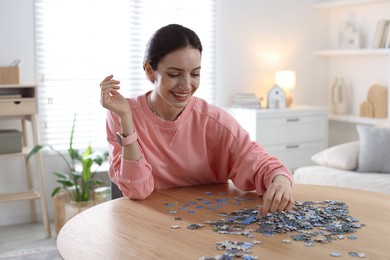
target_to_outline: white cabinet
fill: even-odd
[[[326,148],[328,140],[328,120],[327,116],[328,112],[327,108],[302,106],[295,106],[285,109],[250,109],[232,108],[228,110],[233,116],[250,134],[252,139],[261,144],[268,153],[277,157],[288,167],[293,170],[299,167],[313,164],[310,159],[312,155]]]
[[[317,33],[318,49],[315,53],[316,56],[322,59],[325,64],[323,73],[326,75],[326,82],[319,82],[323,87],[327,87],[329,91],[328,103],[331,108],[331,87],[333,82],[336,77],[343,77],[347,84],[348,88],[348,96],[349,110],[347,115],[338,115],[330,114],[330,120],[354,123],[364,123],[371,124],[376,122],[371,118],[363,118],[359,116],[360,112],[360,105],[366,100],[368,91],[374,84],[379,84],[389,88],[390,82],[390,49],[379,48],[373,49],[372,44],[378,21],[385,19],[390,19],[390,0],[333,0],[331,1],[315,1],[315,5],[318,19],[317,21],[318,27],[322,30]],[[358,48],[354,49],[346,49],[340,46],[340,29],[344,22],[351,22],[360,35],[360,44]],[[390,107],[388,107],[388,114],[387,119],[390,119]],[[388,90],[388,98],[390,101],[390,93]]]

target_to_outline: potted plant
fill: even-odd
[[[75,114],[71,131],[68,153],[71,163],[68,160],[64,155],[49,145],[36,145],[29,153],[26,158],[26,164],[32,156],[45,147],[49,148],[60,156],[65,162],[69,169],[67,173],[56,171],[53,174],[57,177],[57,181],[60,185],[53,190],[51,194],[54,200],[55,208],[55,215],[54,220],[57,233],[67,221],[75,215],[92,206],[103,202],[109,199],[110,195],[110,187],[104,187],[104,182],[94,177],[97,171],[97,167],[94,172],[92,169],[95,163],[99,168],[108,157],[108,152],[93,152],[91,146],[89,145],[82,155],[78,150],[73,148],[73,139],[76,120],[76,116]]]

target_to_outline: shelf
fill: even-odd
[[[0,88],[29,88],[34,87],[37,85],[35,84],[0,84]]]
[[[0,84],[0,118],[14,117],[19,119],[24,143],[28,144],[32,147],[23,147],[22,151],[20,152],[5,154],[1,154],[0,158],[5,159],[5,162],[8,157],[26,156],[31,148],[39,143],[38,121],[37,117],[38,111],[36,96],[36,84]],[[21,164],[25,165],[26,169],[27,186],[24,191],[7,193],[0,193],[0,202],[10,202],[24,200],[28,200],[30,205],[31,218],[32,222],[36,220],[36,210],[35,199],[40,199],[42,212],[42,217],[47,239],[51,236],[48,210],[45,192],[44,173],[42,157],[39,152],[36,156],[34,164],[26,164],[20,160]],[[37,181],[40,187],[36,190],[33,189],[34,184]],[[32,123],[27,125],[26,120],[30,121]],[[33,178],[33,173],[36,177]]]
[[[316,51],[315,54],[317,56],[362,56],[367,55],[365,56],[374,55],[390,55],[390,49],[385,49],[381,48],[379,49],[338,49],[320,50]]]
[[[29,190],[31,191],[20,192],[14,193],[0,194],[0,202],[5,202],[23,200],[30,200],[40,198],[40,194],[37,192],[33,190]]]
[[[22,151],[21,152],[13,153],[0,154],[0,158],[11,157],[20,157],[25,156],[31,151],[32,147],[22,147]]]
[[[384,118],[371,118],[363,117],[352,115],[341,115],[329,114],[327,118],[331,121],[343,122],[348,123],[362,124],[371,125],[375,125],[385,123],[387,124],[390,123],[390,119]]]
[[[360,5],[376,3],[381,2],[390,2],[389,0],[329,0],[327,1],[317,1],[317,3],[315,3],[315,7],[319,9],[329,9],[333,8],[349,6],[356,5]]]

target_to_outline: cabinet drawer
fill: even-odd
[[[256,140],[264,145],[277,144],[284,144],[298,142],[306,142],[324,140],[327,136],[327,120],[326,116],[321,116],[298,116],[284,117],[262,118],[257,118],[257,127]]]
[[[23,99],[13,99],[12,100],[8,99],[2,100],[0,98],[0,116],[5,116],[24,115],[28,115],[37,113],[37,107],[36,100],[33,98],[27,98]]]
[[[321,142],[297,143],[292,143],[284,145],[271,145],[263,146],[266,151],[271,155],[279,158],[280,161],[284,164],[290,169],[292,170],[302,166],[313,165],[313,163],[311,160],[311,156],[321,151],[327,147],[326,141],[319,141]]]

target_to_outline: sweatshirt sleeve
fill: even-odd
[[[133,161],[127,160],[122,158],[122,148],[117,141],[116,136],[116,132],[120,132],[121,130],[118,117],[112,112],[108,111],[106,122],[106,130],[109,149],[109,161],[110,165],[109,170],[109,177],[119,188],[125,196],[131,199],[144,199],[152,193],[154,189],[154,181],[150,164],[146,161],[141,148],[142,158],[137,161]]]
[[[229,156],[221,161],[228,161],[228,178],[232,180],[236,187],[242,190],[256,190],[259,195],[263,195],[273,180],[276,175],[283,175],[287,177],[293,186],[293,177],[291,171],[286,167],[275,157],[268,154],[259,143],[250,140],[250,136],[232,117],[228,122],[229,127],[227,127],[222,135],[223,140],[219,141],[222,145],[221,149],[228,151],[225,156]]]

